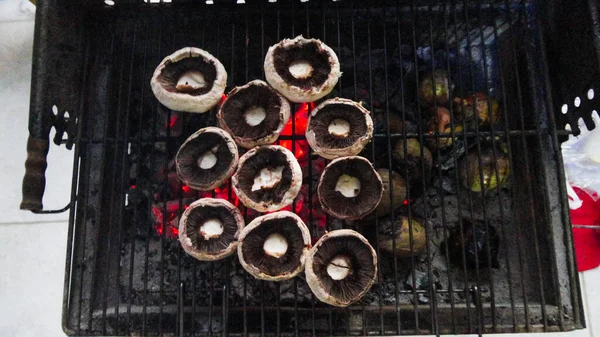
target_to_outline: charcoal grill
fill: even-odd
[[[38,1],[36,24],[27,168],[22,208],[44,213],[70,211],[62,325],[68,335],[294,336],[307,335],[392,335],[564,331],[584,328],[584,320],[573,251],[562,161],[559,145],[582,116],[590,124],[589,112],[599,104],[585,98],[585,91],[597,88],[600,59],[600,28],[595,0],[555,1],[392,1],[152,0]],[[299,35],[321,39],[337,51],[344,74],[332,95],[363,101],[373,114],[376,124],[374,140],[363,154],[381,168],[392,165],[390,146],[399,139],[457,137],[464,148],[480,149],[482,142],[506,142],[512,170],[510,188],[484,195],[461,190],[454,164],[462,154],[459,150],[433,155],[439,166],[433,170],[431,181],[412,184],[404,207],[394,213],[424,219],[428,238],[426,252],[422,257],[394,258],[380,252],[378,281],[363,301],[344,309],[317,303],[301,277],[279,283],[256,281],[245,273],[235,258],[213,263],[197,262],[183,253],[175,237],[178,218],[189,202],[206,195],[236,201],[228,184],[209,193],[194,192],[178,181],[171,161],[181,143],[199,128],[215,124],[215,110],[205,114],[184,114],[166,109],[155,100],[148,85],[153,71],[163,57],[184,46],[202,47],[220,59],[228,71],[228,88],[264,78],[262,63],[269,45]],[[447,69],[461,98],[479,90],[499,99],[505,113],[498,125],[451,134],[428,134],[422,126],[426,112],[417,102],[415,91],[425,69]],[[361,222],[343,222],[321,214],[313,190],[325,162],[311,154],[299,129],[312,104],[295,104],[291,128],[280,137],[279,144],[292,148],[303,165],[305,186],[292,208],[303,217],[315,237],[329,229],[361,227]],[[473,269],[448,264],[448,251],[440,248],[452,228],[461,228],[465,216],[494,226],[501,236],[499,268],[485,267]],[[54,143],[74,147],[74,168],[70,202],[63,210],[44,210],[41,204],[50,128],[56,128]],[[398,115],[418,127],[397,133],[386,126]],[[247,222],[258,214],[244,208]],[[572,99],[581,95],[583,103],[575,107]],[[568,104],[568,114],[561,114],[562,103]]]

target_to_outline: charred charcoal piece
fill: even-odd
[[[456,227],[451,233],[447,240],[442,243],[441,250],[445,251],[447,245],[450,262],[458,267],[463,267],[463,254],[468,269],[475,269],[477,265],[481,268],[492,267],[496,269],[500,267],[498,259],[498,255],[500,239],[494,227],[481,222],[473,223],[463,218],[463,231],[461,239],[460,227]],[[491,261],[491,265],[489,264],[488,253]]]
[[[309,144],[316,154],[328,159],[332,159],[343,156],[349,156],[358,154],[371,139],[373,131],[373,123],[369,111],[365,109],[362,105],[351,100],[340,98],[335,98],[326,101],[317,106],[310,114],[306,131],[306,137]]]
[[[452,117],[448,109],[441,107],[437,107],[435,115],[431,117],[428,123],[428,131],[430,135],[434,136],[438,133],[452,133]],[[440,135],[437,137],[427,138],[427,144],[430,149],[434,151],[446,148],[453,145],[456,140],[456,136],[454,139],[451,135],[445,136]],[[463,129],[462,125],[454,123],[454,130],[455,134],[461,132]]]
[[[381,178],[369,161],[361,157],[344,157],[333,160],[324,170],[318,185],[318,197],[324,211],[338,218],[348,220],[355,220],[363,217],[375,210],[382,197],[383,189],[383,184]]]
[[[237,148],[232,138],[224,130],[214,127],[207,127],[198,131],[192,135],[185,141],[177,152],[175,160],[177,173],[179,177],[185,184],[194,189],[199,190],[211,190],[219,186],[226,180],[230,178],[237,165],[238,159],[238,153]]]
[[[238,144],[245,148],[251,148],[258,145],[264,145],[273,143],[277,138],[290,118],[290,106],[287,100],[265,82],[258,80],[254,80],[243,86],[234,88],[220,107],[218,114],[219,126],[230,133]]]
[[[179,228],[179,240],[184,251],[189,255],[199,260],[206,261],[219,260],[232,254],[238,246],[238,236],[244,225],[244,220],[239,210],[233,205],[227,201],[222,199],[203,198],[196,201],[187,208],[180,219]]]
[[[208,111],[219,102],[225,90],[227,79],[227,74],[222,64],[211,54],[199,48],[188,47],[179,50],[163,59],[155,71],[151,80],[151,86],[154,94],[159,101],[171,110],[201,113]]]
[[[238,257],[243,268],[257,279],[276,281],[286,280],[294,277],[304,269],[305,255],[310,248],[311,239],[309,231],[303,221],[296,214],[286,211],[281,211],[261,216],[255,219],[244,228],[240,234],[238,249]]]
[[[361,299],[374,283],[377,273],[377,256],[373,248],[363,236],[352,230],[343,229],[333,231],[326,234],[319,240],[309,252],[306,259],[306,280],[312,291],[319,300],[334,306],[345,307]]]
[[[257,147],[247,152],[240,158],[237,171],[232,178],[232,185],[237,195],[244,205],[260,212],[266,212],[278,210],[292,203],[300,190],[302,182],[302,171],[298,162],[292,153],[284,147],[275,145],[266,145],[268,146]]]
[[[397,209],[402,206],[406,196],[406,183],[403,177],[396,172],[386,169],[378,169],[377,172],[381,178],[383,183],[383,192],[381,200],[376,209],[376,215],[379,217],[389,215],[392,211]]]
[[[462,138],[457,137],[453,142],[453,146],[451,147],[439,150],[436,155],[436,167],[442,170],[449,170],[455,167],[456,161],[459,161],[459,159],[466,151],[465,143]]]
[[[499,103],[495,98],[491,97],[484,93],[477,92],[472,95],[470,95],[465,98],[456,97],[453,101],[455,111],[458,117],[465,121],[465,123],[475,126],[475,121],[477,118],[479,126],[486,126],[492,124],[496,124],[500,121],[501,113]]]
[[[429,288],[431,284],[428,272],[415,269],[408,276],[404,284],[404,288],[408,290],[412,290],[413,288],[417,290],[425,290]],[[443,289],[442,285],[439,279],[439,271],[435,268],[432,273],[434,280],[433,285],[438,289]],[[413,283],[413,276],[414,278],[414,286]]]
[[[460,160],[459,165],[459,172],[461,180],[461,184],[466,188],[474,192],[485,192],[506,186],[510,177],[510,164],[508,155],[502,150],[501,146],[496,145],[496,149],[490,144],[482,144],[481,148],[481,152],[477,152],[477,148],[472,149],[467,155]],[[479,162],[481,160],[481,168]]]
[[[264,67],[267,82],[276,90],[293,102],[299,103],[315,101],[325,96],[332,91],[341,75],[339,62],[336,54],[332,49],[319,40],[315,39],[307,39],[299,36],[293,39],[286,39],[270,47],[265,58]]]
[[[418,92],[420,103],[426,106],[434,106],[435,104],[445,106],[449,104],[452,91],[452,84],[446,71],[442,70],[435,70],[435,71],[421,75]]]
[[[401,138],[396,144],[392,153],[393,165],[394,165],[393,169],[401,174],[408,180],[416,182],[421,181],[428,181],[432,167],[432,155],[427,147],[423,146],[421,151],[421,145],[419,141],[413,138],[409,138],[405,140]],[[425,176],[422,173],[422,164],[424,168]]]
[[[378,230],[379,248],[384,251],[402,257],[417,256],[425,252],[427,239],[426,231],[420,221],[403,216],[400,216],[395,218],[393,223],[391,217],[380,222]],[[412,248],[410,242],[411,230],[412,228]],[[395,248],[394,246],[395,239]]]

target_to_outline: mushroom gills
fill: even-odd
[[[309,62],[301,60],[302,61],[296,61],[292,63],[291,64],[288,69],[290,73],[294,78],[299,79],[303,79],[307,78],[311,76],[314,70],[312,66]]]
[[[216,219],[209,219],[202,224],[199,229],[200,234],[206,241],[211,239],[220,237],[224,230],[223,224],[220,220]]]
[[[265,240],[263,245],[263,249],[265,253],[269,256],[276,258],[280,258],[287,252],[288,248],[288,243],[286,238],[282,235],[278,233],[271,233]]]
[[[258,125],[264,121],[266,117],[266,112],[264,108],[260,106],[256,106],[250,108],[246,110],[244,114],[244,118],[247,124],[251,126],[255,126]]]
[[[192,70],[185,73],[178,80],[176,85],[176,89],[181,92],[191,92],[202,88],[206,86],[206,81],[203,74],[201,72]]]
[[[337,281],[342,280],[352,274],[352,267],[349,258],[344,255],[337,255],[331,260],[327,266],[327,273],[332,279]]]
[[[360,180],[354,177],[344,174],[339,177],[334,190],[340,193],[347,198],[352,198],[357,196],[360,192],[361,184]]]
[[[328,132],[333,135],[339,137],[345,138],[346,137],[350,134],[350,130],[351,128],[350,124],[347,120],[341,119],[335,119],[329,124],[328,128]]]
[[[252,186],[251,191],[257,191],[263,189],[270,189],[275,187],[281,182],[283,170],[286,166],[279,166],[275,168],[269,167],[263,168],[255,178]]]

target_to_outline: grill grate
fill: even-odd
[[[154,4],[115,0],[116,5],[90,0],[82,42],[85,57],[76,148],[76,202],[72,208],[63,325],[70,335],[295,335],[408,335],[417,334],[564,331],[582,327],[583,321],[567,224],[563,188],[559,189],[556,152],[550,140],[557,135],[543,80],[546,72],[540,63],[540,44],[534,6],[528,2],[493,1],[429,3],[421,4],[391,1],[286,2],[248,1],[242,5],[224,1],[177,1]],[[334,308],[317,303],[301,277],[278,283],[252,280],[234,258],[212,263],[200,263],[183,254],[176,239],[178,217],[189,203],[199,197],[222,197],[236,203],[230,184],[205,194],[192,191],[177,180],[172,161],[179,145],[198,128],[216,124],[214,111],[200,115],[171,112],[156,101],[148,85],[153,71],[165,55],[189,45],[205,49],[221,60],[228,72],[228,89],[264,77],[262,63],[268,47],[282,39],[300,35],[322,39],[338,53],[344,74],[332,95],[363,101],[372,113],[376,123],[374,140],[363,153],[379,167],[393,167],[391,148],[398,140],[419,139],[422,151],[427,139],[456,138],[456,151],[434,153],[438,168],[433,171],[432,183],[408,181],[407,205],[391,215],[423,219],[428,235],[425,255],[403,259],[380,252],[378,281],[363,301],[348,308]],[[499,100],[504,112],[501,121],[489,128],[478,125],[471,131],[428,134],[424,128],[427,112],[416,102],[415,93],[426,69],[445,69],[453,77],[459,97],[485,91]],[[300,116],[311,111],[313,104],[293,104],[292,133],[280,137],[279,143],[291,147],[304,166],[304,191],[291,207],[305,219],[315,238],[326,230],[364,225],[323,216],[315,196],[316,179],[326,162],[312,155],[303,136]],[[511,165],[510,188],[489,194],[472,193],[460,188],[459,175],[455,167],[466,149],[480,150],[489,142],[495,146],[505,142]],[[460,267],[448,264],[450,252],[441,245],[456,227],[462,232],[467,218],[495,227],[501,238],[499,269],[481,266],[470,271],[464,258]],[[397,116],[413,122],[413,128],[398,132],[388,127]],[[364,231],[376,242],[379,220],[374,217]],[[246,224],[258,214],[244,208]],[[483,257],[492,265],[490,251]],[[419,170],[424,177],[427,169],[421,164]]]

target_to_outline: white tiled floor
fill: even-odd
[[[18,210],[21,192],[21,180],[24,172],[25,148],[26,142],[33,25],[32,16],[24,13],[18,20],[9,20],[0,15],[0,84],[0,102],[2,109],[0,124],[6,126],[0,134],[0,159],[0,184],[5,192],[0,194],[0,212],[3,216],[0,225],[0,236],[3,240],[0,250],[0,336],[64,336],[61,327],[61,317],[67,230],[67,214],[48,216],[36,215]],[[72,153],[65,151],[63,147],[52,147],[47,174],[49,184],[44,202],[46,208],[60,208],[66,204],[68,196],[63,186],[70,186],[70,173],[72,165]],[[600,336],[600,268],[582,274],[581,278],[588,320],[588,329],[569,333],[553,334],[572,337]],[[7,12],[7,2],[18,2],[22,0],[0,0],[0,14]]]

